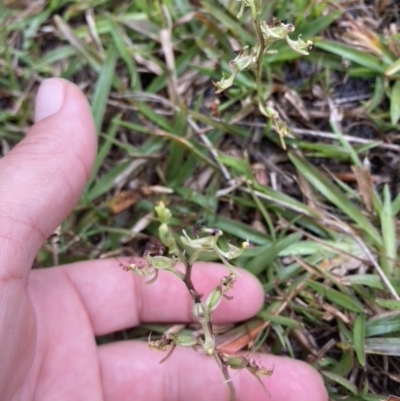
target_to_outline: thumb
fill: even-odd
[[[96,136],[89,104],[80,90],[73,84],[61,79],[50,79],[43,82],[39,89],[35,104],[35,123],[26,136],[7,156],[0,160],[0,242],[0,279],[4,278],[27,277],[32,261],[43,242],[72,210],[79,198],[91,171],[96,151]]]

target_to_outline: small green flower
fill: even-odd
[[[188,261],[192,263],[199,258],[202,253],[213,253],[217,255],[228,269],[231,274],[235,276],[239,276],[239,274],[235,272],[235,267],[228,262],[228,260],[236,258],[241,255],[245,247],[239,248],[228,243],[228,250],[224,251],[217,244],[219,237],[223,235],[222,231],[218,229],[214,229],[204,228],[202,231],[213,235],[211,235],[195,239],[191,239],[183,229],[184,236],[181,236],[181,240],[184,245],[195,251]],[[249,246],[244,242],[245,246]]]
[[[217,230],[211,231],[212,235],[194,239],[191,239],[188,235],[184,229],[183,232],[184,236],[180,238],[183,244],[190,248],[194,250],[200,250],[204,252],[209,251],[213,251],[216,245],[218,238],[223,234],[221,230]],[[210,233],[210,229],[203,229],[202,231],[206,233]]]
[[[232,299],[225,294],[232,289],[235,281],[235,278],[233,274],[229,274],[231,275],[224,277],[220,280],[220,284],[209,294],[205,302],[208,308],[211,313],[215,311],[221,301],[223,296],[228,299]]]
[[[173,270],[177,262],[177,259],[172,257],[173,258],[171,258],[164,256],[150,256],[146,257],[146,259],[151,266],[158,270]]]
[[[164,334],[161,339],[153,341],[151,341],[151,332],[148,339],[148,344],[149,348],[154,349],[161,351],[163,351],[167,350],[172,343],[172,340],[167,338]]]
[[[194,305],[193,309],[193,313],[196,318],[199,322],[200,323],[208,322],[210,319],[210,315],[208,307],[205,303],[201,302],[196,302]]]
[[[141,260],[140,263],[132,263],[125,267],[124,266],[124,270],[129,271],[131,271],[136,274],[145,278],[152,276],[154,276],[156,272],[155,268],[148,263],[147,260]]]
[[[218,255],[221,255],[225,258],[229,259],[234,259],[241,255],[242,254],[244,249],[242,248],[240,248],[228,243],[228,249],[227,251],[223,251],[217,246],[216,245]]]
[[[229,62],[231,63],[229,63],[232,68],[236,68],[240,71],[246,70],[255,65],[256,61],[256,53],[257,53],[254,48],[250,48],[250,54],[248,51],[248,46],[247,46],[241,50],[234,59]]]
[[[222,92],[232,86],[233,83],[239,71],[237,68],[234,68],[229,78],[225,78],[224,75],[221,80],[217,82],[213,82],[214,85],[217,89],[215,93],[217,94]]]
[[[291,48],[296,52],[305,55],[309,55],[309,51],[311,48],[313,43],[311,40],[307,40],[307,42],[305,42],[301,39],[301,35],[298,35],[298,40],[294,41],[289,38],[287,35],[286,40],[286,41]]]

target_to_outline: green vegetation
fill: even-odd
[[[221,230],[232,245],[248,240],[251,244],[234,263],[258,275],[265,288],[266,304],[260,315],[259,334],[254,344],[257,349],[307,360],[322,373],[332,400],[379,400],[391,392],[399,395],[400,315],[400,266],[397,260],[400,202],[400,142],[400,26],[397,1],[337,0],[263,0],[261,21],[286,21],[296,27],[290,38],[314,41],[309,55],[298,54],[283,41],[273,43],[260,66],[261,77],[247,70],[238,72],[232,85],[218,95],[213,84],[230,75],[235,52],[257,45],[249,9],[238,19],[239,1],[137,0],[38,1],[3,0],[0,16],[0,104],[1,142],[3,153],[23,137],[32,122],[33,97],[38,84],[46,77],[59,76],[76,82],[90,99],[99,136],[99,151],[92,176],[75,211],[60,228],[58,242],[50,240],[37,257],[38,267],[92,258],[143,253],[144,244],[158,234],[153,209],[161,200],[171,209],[176,233],[203,225]],[[261,97],[288,127],[284,150],[275,123],[261,115],[259,104]],[[165,332],[165,327],[153,325],[123,332],[125,339]]]

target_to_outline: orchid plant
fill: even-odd
[[[295,25],[273,18],[271,24],[261,20],[262,0],[236,0],[241,3],[240,10],[236,18],[241,18],[246,8],[250,8],[251,17],[258,41],[254,47],[245,47],[238,51],[236,57],[230,61],[231,74],[227,79],[223,76],[221,80],[215,83],[216,93],[220,93],[232,86],[237,75],[240,71],[249,70],[253,71],[256,79],[258,107],[260,111],[266,118],[271,119],[273,125],[280,138],[281,145],[285,149],[284,137],[289,134],[289,130],[287,126],[280,118],[276,110],[272,107],[267,105],[265,97],[262,88],[262,65],[263,59],[266,54],[273,54],[277,51],[268,50],[271,45],[276,42],[281,40],[285,40],[289,47],[299,54],[308,55],[313,43],[311,40],[304,41],[299,34],[297,41],[292,39],[288,36],[295,31]]]
[[[233,299],[227,293],[232,289],[239,274],[236,268],[228,261],[239,256],[250,245],[247,241],[242,243],[241,248],[228,243],[228,250],[222,250],[217,241],[224,234],[220,229],[202,227],[200,236],[192,239],[184,230],[178,240],[170,225],[172,214],[162,201],[155,208],[155,213],[159,223],[158,234],[160,245],[144,252],[143,259],[139,262],[126,266],[125,270],[131,271],[143,277],[148,278],[147,285],[157,280],[159,270],[168,271],[184,282],[192,300],[192,309],[194,317],[202,328],[194,334],[166,332],[160,339],[152,340],[149,336],[149,346],[160,351],[169,351],[166,357],[160,361],[163,362],[170,357],[176,346],[191,347],[196,351],[208,356],[214,357],[224,376],[226,382],[230,389],[231,401],[236,401],[235,391],[228,369],[246,369],[258,380],[267,394],[267,390],[261,381],[261,377],[270,376],[274,369],[266,369],[253,358],[242,355],[230,355],[217,348],[216,337],[212,322],[212,314],[217,309],[223,298],[228,300]],[[208,295],[205,299],[195,288],[191,278],[193,265],[204,254],[215,254],[227,268],[227,275],[222,277],[219,283]]]

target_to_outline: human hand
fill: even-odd
[[[156,283],[146,286],[142,279],[123,271],[117,260],[97,260],[72,264],[49,269],[29,271],[35,256],[44,241],[73,209],[90,174],[96,151],[96,138],[89,106],[84,96],[76,86],[63,80],[51,79],[42,84],[36,101],[35,122],[29,133],[0,163],[0,399],[4,401],[28,400],[51,401],[57,400],[92,401],[219,400],[229,400],[228,388],[214,360],[179,347],[165,363],[158,364],[164,355],[148,348],[146,343],[129,341],[96,346],[94,337],[137,325],[141,322],[188,322],[192,320],[190,299],[183,284],[172,275],[161,273]],[[233,379],[239,400],[300,401],[327,401],[327,396],[320,376],[305,363],[271,355],[259,355],[260,362],[267,368],[274,366],[273,375],[263,381],[271,394],[268,398],[255,379],[246,372],[241,372]],[[262,289],[255,279],[244,271],[232,293],[234,300],[222,304],[215,314],[215,321],[222,322],[243,320],[255,314],[262,305],[263,297]],[[221,266],[202,263],[194,269],[193,278],[200,291],[207,293],[214,287],[225,272]]]

